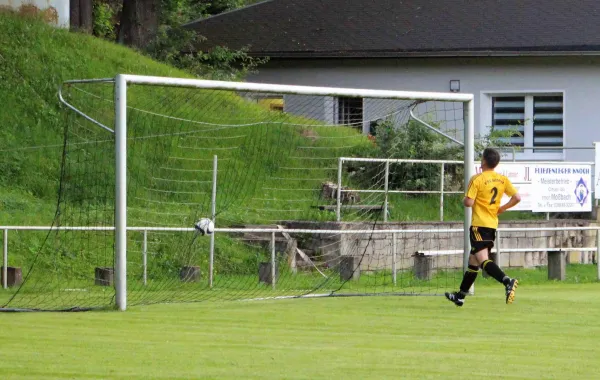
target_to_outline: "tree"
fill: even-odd
[[[70,24],[72,30],[82,31],[86,33],[92,33],[93,25],[93,0],[70,0]]]
[[[160,0],[124,0],[123,5],[118,40],[119,43],[140,48],[144,47],[154,39],[157,33],[159,25]]]

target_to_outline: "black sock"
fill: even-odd
[[[461,282],[459,295],[463,298],[467,295],[471,287],[475,281],[479,272],[479,268],[476,266],[469,265],[467,270],[464,274],[462,282]]]
[[[510,281],[510,279],[492,260],[487,260],[483,262],[481,266],[483,270],[485,270],[488,274],[499,282],[505,285]]]

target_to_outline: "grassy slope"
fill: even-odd
[[[597,296],[598,284],[533,284],[543,281],[543,272],[521,284],[515,304],[508,306],[504,305],[502,289],[492,280],[478,279],[475,296],[469,298],[464,308],[456,308],[440,297],[378,297],[193,304],[138,307],[123,313],[35,314],[0,314],[0,358],[0,371],[5,379],[43,379],[92,378],[134,379],[243,378],[247,379],[416,378],[464,379],[477,377],[533,379],[596,378],[596,359],[600,351],[597,344],[599,329],[596,317],[600,311],[600,303]]]
[[[48,224],[51,220],[55,207],[58,173],[65,116],[57,100],[57,88],[65,79],[111,77],[118,73],[129,73],[164,76],[187,77],[185,73],[153,61],[129,49],[88,36],[75,34],[49,27],[45,24],[0,13],[0,28],[3,32],[0,36],[0,95],[4,105],[0,111],[0,142],[0,165],[3,169],[0,178],[0,224]],[[402,220],[437,220],[437,197],[424,197],[420,200],[407,202],[392,195],[391,202],[398,205],[392,208],[392,218]],[[462,211],[449,196],[446,203],[446,220],[460,220]],[[276,220],[278,215],[251,212],[238,215],[250,222]],[[343,132],[330,132],[332,140],[321,140],[320,146],[332,145],[336,138],[349,133]],[[299,184],[291,182],[283,182],[278,185],[293,187]],[[234,111],[240,112],[243,107],[230,102]],[[267,209],[264,204],[248,205],[260,210]],[[262,144],[276,146],[277,142],[266,140]],[[266,205],[273,209],[283,208],[281,204]],[[216,117],[222,117],[221,111],[214,111]],[[348,140],[340,139],[339,144],[347,144]],[[26,149],[33,146],[46,148]],[[363,143],[356,141],[357,146]]]
[[[66,79],[113,77],[119,72],[163,76],[187,77],[185,73],[152,61],[129,49],[88,36],[71,33],[8,14],[0,14],[0,78],[3,84],[0,89],[3,107],[0,111],[0,152],[0,225],[50,225],[56,208],[64,125],[73,122],[58,104],[57,87]],[[315,142],[292,128],[281,125],[282,121],[297,123],[299,118],[271,114],[271,128],[277,128],[277,134],[268,126],[248,130],[249,141],[229,158],[238,163],[220,177],[219,187],[236,190],[242,176],[248,182],[242,189],[248,202],[247,209],[232,207],[231,221],[267,222],[279,215],[268,215],[261,211],[267,208],[274,210],[290,208],[277,200],[269,204],[253,202],[252,198],[279,198],[276,194],[261,191],[260,186],[268,181],[290,190],[306,185],[301,182],[277,179],[286,175],[277,173],[278,159],[290,147],[312,145],[320,155],[328,155],[329,146],[351,145],[360,148],[369,142],[352,128],[315,128],[307,135],[329,137]],[[61,215],[62,223],[74,225],[95,224],[99,221],[111,225],[111,204],[98,204],[99,194],[112,196],[111,147],[107,144],[107,149],[85,146],[70,150],[71,156],[90,157],[96,160],[68,184],[65,193],[69,209]],[[129,89],[130,104],[148,110],[196,120],[197,112],[207,110],[202,117],[224,123],[264,121],[264,109],[243,101],[237,97],[188,91],[195,102],[186,102],[184,91],[173,92],[182,102],[164,103],[159,100],[170,90],[161,88],[154,92],[138,88]],[[74,252],[95,255],[93,265],[112,264],[112,251],[105,241],[82,238],[59,250],[49,243],[40,259],[50,265],[57,260],[69,270],[78,269],[55,254],[70,255]],[[177,165],[166,161],[171,155],[197,155],[197,151],[175,152],[179,142],[175,138],[150,146],[140,147],[143,151],[132,165],[132,172],[151,176],[158,166],[167,164],[171,169]],[[44,233],[11,233],[10,264],[28,268],[44,239]],[[145,204],[135,204],[135,197],[131,197],[130,210],[133,223],[148,225],[169,225],[165,215],[186,212],[176,203],[153,214]],[[185,126],[149,115],[129,112],[136,122],[136,133],[166,133],[181,132],[183,127],[198,128],[191,123]],[[65,89],[65,96],[75,93],[74,104],[97,117],[103,117],[110,123],[111,105],[90,97],[86,99],[82,93]],[[162,251],[164,256],[170,258],[185,250],[163,239],[159,242],[150,242],[151,253]],[[308,160],[297,165],[310,165],[315,171],[307,170],[295,175],[301,178],[312,176],[328,179],[324,174],[315,175],[322,164],[319,160]],[[106,139],[106,131],[84,125],[77,133],[93,131],[99,138]],[[229,252],[240,252],[244,247],[232,247],[233,242],[225,242],[219,248]],[[231,140],[208,140],[217,148]],[[210,136],[221,138],[229,133],[241,133],[239,129]],[[199,145],[207,157],[213,158],[206,145]],[[144,199],[149,198],[147,193],[138,193],[133,189],[132,194]],[[87,90],[96,90],[102,86],[80,86]],[[298,148],[296,156],[311,155]],[[104,183],[103,189],[88,185]],[[112,99],[112,93],[105,91],[106,99]],[[151,257],[151,265],[162,262]],[[317,193],[318,187],[311,178],[311,184]],[[308,210],[313,194],[304,206]],[[321,217],[330,218],[334,215],[321,213]],[[224,191],[225,196],[232,198],[230,191]],[[263,177],[256,178],[256,172],[262,172]],[[183,221],[179,220],[174,225],[181,226]],[[187,145],[196,141],[188,138]],[[266,179],[265,172],[274,178]],[[219,158],[228,158],[224,152]]]
[[[186,74],[146,58],[129,49],[88,36],[75,34],[49,27],[43,23],[26,20],[4,13],[0,13],[0,82],[0,98],[3,104],[0,113],[0,151],[0,165],[3,169],[0,179],[0,224],[50,223],[54,211],[61,150],[64,116],[57,100],[57,88],[63,80],[81,78],[114,77],[117,73],[141,73],[164,76],[186,76]],[[23,149],[32,146],[52,146],[47,148]],[[32,202],[32,197],[43,199],[42,202]]]
[[[52,28],[42,23],[22,19],[9,14],[0,14],[0,27],[3,32],[0,36],[0,79],[4,85],[0,89],[0,97],[3,101],[3,108],[0,112],[0,124],[4,126],[0,131],[0,166],[4,169],[0,178],[0,207],[0,224],[48,224],[52,218],[56,197],[65,114],[57,99],[57,88],[66,79],[112,77],[118,73],[131,73],[149,75],[185,77],[190,75],[153,61],[129,49],[88,36],[75,34]],[[226,123],[234,120],[227,117],[243,115],[245,119],[236,121],[247,122],[249,117],[260,121],[261,114],[260,107],[244,105],[235,100],[223,98],[224,109],[213,108],[210,114],[201,116]],[[264,133],[261,141],[252,141],[254,145],[266,149],[280,149],[287,144],[307,145],[284,131],[285,144]],[[335,138],[357,133],[353,131],[323,131],[324,135],[331,135],[332,140],[323,140],[317,145],[326,146],[347,143],[343,138],[337,142]],[[188,116],[197,109],[183,104],[176,112],[181,116]],[[46,207],[32,206],[32,197],[42,199]],[[364,144],[365,138],[358,135],[352,144],[359,146]],[[89,102],[81,107],[87,112],[94,112],[93,103]],[[252,219],[267,219],[273,215],[250,215]],[[144,101],[143,94],[137,97],[134,89],[129,98]],[[290,182],[282,184],[291,188],[298,185]],[[153,111],[162,104],[152,104]],[[144,168],[145,163],[139,162],[138,167]],[[162,112],[173,112],[172,108]],[[215,107],[216,101],[209,105]]]

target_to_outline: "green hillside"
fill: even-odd
[[[118,73],[185,77],[190,75],[151,60],[127,48],[92,37],[53,28],[41,23],[7,14],[0,14],[0,26],[3,32],[0,38],[0,95],[4,106],[0,113],[1,165],[3,169],[0,178],[0,223],[12,225],[23,224],[50,224],[56,205],[64,128],[71,116],[57,100],[57,87],[65,80],[72,79],[113,77]],[[219,183],[222,188],[244,190],[243,196],[236,200],[228,199],[226,203],[231,204],[245,200],[245,210],[238,209],[229,222],[270,222],[283,219],[331,219],[332,213],[308,211],[318,202],[319,181],[335,179],[335,160],[325,163],[320,157],[307,159],[309,154],[320,156],[363,155],[372,154],[372,144],[353,128],[320,128],[312,121],[273,113],[228,94],[194,93],[188,96],[178,93],[181,98],[193,97],[197,104],[204,104],[209,112],[200,116],[190,102],[177,105],[173,102],[166,105],[150,100],[162,95],[155,91],[132,89],[130,93],[130,104],[162,110],[166,114],[215,120],[225,123],[271,122],[271,129],[253,130],[254,139],[245,143],[245,155],[237,153],[238,162],[254,161],[254,167],[235,165]],[[277,194],[266,194],[264,189],[237,186],[242,181],[257,183],[256,174],[283,165],[276,157],[289,156],[291,148],[297,148],[296,162],[287,162],[298,167],[296,171],[275,173],[271,170],[269,176],[277,188],[289,191],[308,187],[315,190],[299,198],[304,203],[302,215],[298,213],[298,203],[284,205],[279,202]],[[419,201],[414,207],[396,196],[398,205],[403,203],[403,212],[391,216],[395,219],[412,220],[437,217],[437,199]],[[112,126],[111,105],[80,95],[71,100],[84,110]],[[162,131],[177,127],[165,120],[141,113],[136,120],[141,129]],[[134,165],[142,171],[148,171],[161,160],[159,156],[148,160],[141,153]],[[109,98],[113,95],[106,88],[98,92],[99,87],[89,86],[90,92]],[[282,123],[308,125],[301,132],[282,127]],[[461,217],[458,209],[448,209],[448,219]],[[294,210],[294,215],[276,214],[285,209]],[[110,147],[105,147],[104,158],[112,154]],[[423,213],[423,203],[433,206],[425,208],[431,213]],[[206,157],[212,157],[212,153],[204,146]],[[226,158],[227,152],[219,151],[220,158]],[[223,149],[216,142],[212,148]],[[268,204],[255,199],[269,199]],[[88,183],[94,183],[94,179],[87,177]],[[306,182],[297,182],[305,176]],[[224,131],[218,138],[228,135]],[[301,150],[308,146],[312,151]],[[220,165],[219,173],[226,168]],[[106,167],[113,164],[106,160]],[[230,191],[225,194],[239,194]]]
[[[2,170],[0,177],[0,224],[50,223],[55,207],[65,117],[57,98],[57,89],[62,80],[82,78],[114,77],[118,73],[140,73],[165,76],[187,76],[182,72],[155,62],[127,48],[85,35],[75,34],[47,26],[43,23],[0,12],[0,72],[2,108],[0,112],[0,166]]]
[[[337,156],[363,155],[373,150],[373,143],[353,128],[332,128],[320,126],[316,121],[269,110],[232,92],[139,86],[131,85],[128,91],[128,175],[128,225],[191,227],[198,217],[209,215],[212,157],[219,154],[219,222],[221,226],[243,223],[272,223],[279,220],[332,220],[334,213],[318,211],[321,182],[335,179]],[[119,73],[184,77],[189,75],[152,61],[129,49],[87,36],[55,29],[44,24],[0,13],[0,75],[2,82],[0,94],[4,106],[0,111],[1,132],[0,225],[49,225],[53,222],[60,192],[60,224],[66,226],[114,225],[114,154],[113,135],[60,106],[57,95],[59,84],[68,79],[109,78]],[[57,289],[87,287],[95,266],[113,266],[113,239],[112,234],[59,232],[48,239],[45,232],[10,232],[10,264],[27,269],[36,264],[22,295]],[[192,262],[206,269],[208,239],[155,234],[148,237],[148,275],[161,290],[172,281],[177,285],[180,267]],[[107,126],[113,127],[112,85],[92,84],[65,86],[64,95],[67,100]],[[265,251],[226,236],[218,236],[215,263],[218,273],[242,274],[255,268]],[[141,275],[140,234],[131,233],[128,237],[128,273],[135,278]],[[55,299],[48,296],[49,307],[57,307]],[[63,137],[67,137],[66,152],[63,157]],[[102,300],[112,293],[102,293]],[[51,269],[52,280],[45,269]]]

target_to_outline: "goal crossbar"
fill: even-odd
[[[424,100],[427,101],[433,100],[459,102],[469,102],[474,100],[474,94],[407,91],[383,90],[357,89],[353,88],[321,87],[256,83],[248,82],[229,82],[209,80],[165,77],[130,75],[126,74],[117,76],[117,81],[119,77],[127,84],[159,85],[166,86],[189,87],[203,89],[241,91],[249,91],[269,93],[279,93],[301,95],[330,96],[361,97],[384,99]]]

